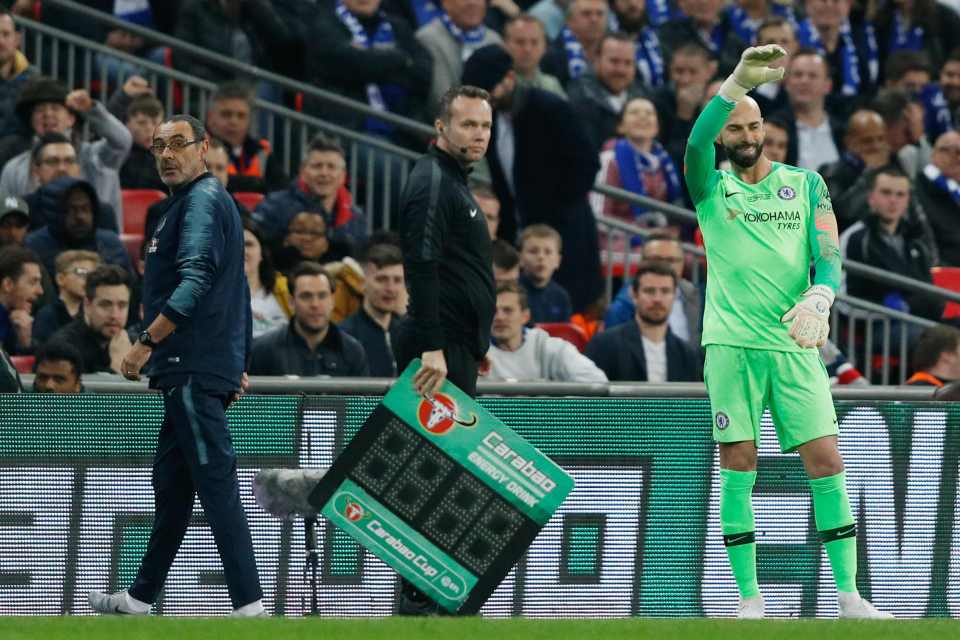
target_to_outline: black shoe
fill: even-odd
[[[397,614],[401,616],[424,616],[437,615],[439,612],[439,606],[425,594],[416,589],[411,583],[405,580],[401,580],[401,587],[397,602]]]

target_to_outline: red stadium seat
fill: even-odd
[[[29,355],[24,355],[22,356],[11,356],[11,361],[18,372],[26,374],[32,372],[35,361],[35,356]]]
[[[123,217],[123,234],[138,234],[143,236],[145,229],[145,224],[148,210],[150,206],[167,197],[163,191],[148,189],[124,189],[122,193]]]
[[[932,283],[936,286],[958,292],[960,292],[960,268],[956,267],[935,267],[931,269]],[[943,319],[950,319],[960,317],[960,303],[948,301],[943,312]]]
[[[238,202],[239,202],[250,211],[252,212],[256,207],[264,198],[264,194],[256,192],[236,192],[232,194]]]
[[[574,345],[580,352],[584,351],[588,341],[587,335],[581,327],[572,323],[539,323],[535,326],[547,332],[551,336],[563,339]]]

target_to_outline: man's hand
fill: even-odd
[[[821,347],[826,343],[829,332],[829,319],[830,309],[835,297],[834,293],[827,285],[814,285],[804,292],[801,300],[782,316],[781,321],[786,324],[792,322],[789,329],[789,336],[802,348]]]
[[[232,394],[229,399],[227,403],[228,408],[242,396],[246,393],[249,387],[249,377],[247,372],[243,372],[241,378],[240,389]]]
[[[151,87],[148,81],[144,78],[138,75],[134,75],[127,79],[122,88],[123,92],[129,97],[134,98],[151,92]]]
[[[88,91],[82,89],[72,91],[68,94],[65,100],[65,106],[75,112],[80,113],[87,113],[93,108],[93,101]]]
[[[130,369],[126,360],[133,348],[126,330],[122,329],[111,339],[108,346],[112,370],[131,379],[139,379],[137,378],[130,378],[127,374]],[[144,347],[137,342],[133,347],[139,346]],[[135,373],[139,374],[139,367]]]
[[[440,389],[447,375],[447,368],[444,355],[442,350],[424,351],[421,356],[421,367],[414,376],[413,381],[415,389],[419,395],[431,395]]]
[[[781,47],[777,45],[765,45],[757,47],[748,47],[742,54],[740,61],[732,74],[724,81],[719,90],[719,94],[731,101],[736,102],[743,98],[747,93],[756,87],[767,82],[781,80],[785,73],[785,68],[774,68],[769,65],[786,56],[787,52]]]
[[[25,349],[30,346],[32,339],[32,326],[34,320],[27,309],[16,309],[10,312],[10,321],[16,332],[18,344]]]

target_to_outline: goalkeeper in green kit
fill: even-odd
[[[843,465],[837,446],[838,426],[826,371],[817,349],[827,339],[829,314],[841,273],[836,221],[827,187],[818,173],[771,161],[763,155],[764,127],[758,104],[746,94],[760,84],[781,79],[785,71],[768,66],[787,54],[777,45],[747,48],[733,74],[727,78],[695,122],[685,153],[685,179],[695,206],[706,249],[708,272],[702,342],[706,351],[704,377],[710,397],[714,439],[720,444],[721,486],[720,517],[725,546],[740,593],[739,618],[763,618],[765,605],[757,582],[755,528],[751,497],[754,484],[762,413],[769,406],[782,451],[798,451],[810,480],[816,524],[830,561],[837,587],[840,617],[856,618],[892,618],[858,595],[856,584],[856,530],[845,488]],[[731,161],[733,172],[715,170],[714,141],[722,145]],[[810,261],[815,265],[814,282],[810,282]]]

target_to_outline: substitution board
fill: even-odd
[[[448,381],[430,399],[417,394],[411,381],[421,362],[416,359],[404,372],[337,459],[309,498],[311,503],[350,536],[451,613],[475,614],[510,570],[573,488],[573,480],[566,472]]]

